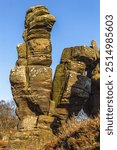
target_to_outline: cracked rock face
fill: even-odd
[[[97,104],[99,101],[99,90],[95,84],[95,80],[99,79],[99,51],[97,47],[96,41],[92,40],[91,42],[91,46],[90,47],[86,46],[79,46],[67,48],[64,49],[61,58],[61,63],[57,66],[53,82],[53,91],[52,96],[53,100],[55,103],[56,107],[57,117],[64,119],[65,119],[74,114],[77,115],[80,110],[84,107],[84,105],[92,106],[90,103],[94,103],[93,104],[93,108],[88,108],[93,110],[89,113],[92,114],[94,111],[98,112],[99,108],[99,104]],[[65,108],[67,113],[62,116],[61,117],[62,111],[65,112]],[[57,111],[61,108],[61,112]],[[95,102],[93,101],[94,99],[95,97]]]
[[[10,80],[11,84],[12,94],[17,106],[16,113],[19,119],[18,132],[11,137],[9,142],[8,149],[25,149],[25,146],[29,145],[26,143],[31,141],[39,140],[46,143],[49,139],[51,141],[55,137],[54,132],[55,134],[61,124],[65,123],[67,119],[74,115],[78,115],[78,112],[83,109],[89,116],[95,116],[99,113],[100,91],[100,68],[99,61],[100,57],[99,52],[96,41],[92,40],[91,42],[91,46],[77,46],[64,49],[61,58],[60,64],[56,68],[54,78],[52,83],[52,70],[50,67],[52,60],[51,54],[52,50],[52,46],[50,37],[50,33],[55,22],[55,17],[51,15],[46,7],[40,5],[40,6],[31,7],[26,13],[25,22],[25,29],[22,36],[25,42],[20,44],[17,46],[18,58],[16,62],[16,66],[11,70],[10,76]]]
[[[66,120],[70,116],[74,114],[77,115],[80,110],[85,106],[85,111],[90,115],[96,115],[99,109],[99,89],[100,91],[99,83],[100,73],[99,60],[100,56],[96,41],[92,40],[91,42],[91,46],[77,46],[64,49],[61,58],[60,64],[57,66],[54,77],[53,82],[52,81],[52,70],[50,67],[52,60],[51,54],[52,50],[52,46],[50,38],[50,33],[55,22],[55,16],[51,15],[46,7],[42,6],[36,6],[32,7],[27,11],[25,19],[25,29],[23,34],[23,38],[25,42],[20,44],[17,46],[18,58],[16,65],[11,71],[10,76],[11,87],[13,96],[17,106],[16,112],[19,118],[19,129],[23,130],[30,130],[36,127],[36,128],[40,126],[38,123],[40,115],[44,120],[44,115],[46,116],[45,122],[47,121],[46,119],[51,116],[53,121],[53,117],[56,117],[62,120]],[[30,126],[27,124],[30,123]]]
[[[20,120],[19,123],[19,128],[21,129],[25,129],[34,128],[37,117],[37,116],[42,115],[47,115],[49,111],[51,89],[52,87],[52,71],[50,67],[52,60],[51,56],[52,48],[50,37],[50,33],[55,22],[55,17],[49,13],[48,9],[46,7],[42,6],[35,6],[37,7],[32,7],[27,11],[25,19],[25,29],[23,35],[24,40],[25,42],[20,44],[17,46],[18,58],[16,65],[11,71],[10,76],[11,87],[13,96],[17,106],[16,112]],[[30,127],[25,127],[29,124],[30,122]]]

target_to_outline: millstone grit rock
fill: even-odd
[[[44,144],[45,145],[49,143],[52,143],[50,142],[54,139],[58,139],[57,138],[56,136],[52,134],[50,130],[40,129],[42,130],[37,130],[29,131],[19,132],[19,131],[16,133],[11,137],[10,138],[10,142],[8,144],[7,148],[4,149],[9,150],[44,150],[43,146],[44,148]]]
[[[63,120],[66,119],[74,114],[77,115],[80,110],[85,106],[83,105],[87,105],[87,101],[91,102],[95,95],[98,95],[95,101],[99,101],[99,93],[97,93],[94,89],[95,83],[93,86],[93,80],[97,80],[97,77],[99,80],[99,72],[98,74],[99,69],[99,65],[96,66],[97,62],[99,62],[99,51],[97,47],[96,41],[92,40],[91,42],[91,46],[90,47],[86,46],[78,46],[64,49],[61,58],[61,63],[57,66],[53,82],[53,89],[52,98],[55,103],[56,109],[55,108],[55,113],[57,117]],[[88,75],[90,71],[91,76],[89,77]],[[93,105],[93,107],[95,110],[95,105],[94,107]],[[99,108],[99,106],[96,106],[97,107]],[[60,110],[60,111],[57,110],[61,109]]]
[[[92,91],[89,99],[88,100],[84,109],[86,113],[90,116],[97,116],[99,114],[100,106],[100,66],[98,62],[95,66],[95,67],[92,71],[92,77],[91,75],[92,84],[91,91]]]
[[[71,117],[78,114],[78,113],[82,108],[90,116],[95,116],[99,113],[100,91],[100,69],[99,62],[100,56],[96,41],[92,40],[91,42],[91,46],[77,46],[64,49],[61,58],[60,64],[57,66],[54,77],[53,82],[52,81],[52,70],[50,67],[52,60],[51,54],[52,50],[52,46],[50,38],[50,33],[55,22],[55,16],[51,15],[46,7],[40,5],[40,6],[31,7],[26,13],[25,22],[25,29],[22,35],[25,42],[20,44],[17,46],[18,58],[16,65],[11,71],[10,76],[11,87],[13,96],[17,106],[16,113],[19,119],[18,130],[14,135],[10,138],[8,146],[8,150],[35,149],[35,147],[42,150],[43,146],[49,142],[51,142],[53,138],[57,137],[53,134],[59,132],[58,128],[64,123]]]
[[[55,22],[55,17],[49,13],[48,9],[45,7],[40,5],[40,6],[31,7],[27,12],[26,14],[25,21],[25,29],[23,35],[24,40],[25,42],[20,44],[17,46],[18,58],[16,65],[11,71],[10,76],[11,87],[13,96],[17,106],[16,112],[20,120],[19,121],[19,130],[31,130],[36,127],[37,120],[39,115],[46,115],[49,113],[50,99],[52,84],[52,71],[50,67],[52,60],[51,56],[52,48],[50,37],[50,33]]]

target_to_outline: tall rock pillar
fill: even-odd
[[[20,121],[19,122],[19,129],[28,130],[29,130],[36,127],[37,121],[38,116],[43,115],[47,115],[49,111],[50,96],[51,92],[52,82],[52,71],[50,67],[50,66],[52,62],[51,54],[52,48],[50,37],[50,33],[55,22],[55,17],[51,15],[46,7],[42,6],[35,6],[37,7],[32,7],[27,11],[25,19],[25,29],[23,35],[24,40],[25,42],[17,46],[18,55],[18,59],[16,63],[16,66],[11,70],[10,77],[11,86],[13,97],[17,105],[17,107],[16,112]]]

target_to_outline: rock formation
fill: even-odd
[[[9,142],[8,149],[20,149],[24,148],[24,143],[29,142],[33,140],[45,142],[45,143],[52,139],[55,135],[53,134],[59,126],[63,123],[67,121],[67,119],[74,115],[77,115],[82,108],[89,116],[93,116],[97,115],[99,111],[100,91],[100,84],[99,79],[100,77],[99,60],[100,57],[96,42],[92,41],[90,47],[86,46],[79,46],[67,48],[64,49],[61,58],[60,64],[57,66],[54,78],[52,83],[52,70],[50,66],[52,62],[51,54],[52,48],[50,37],[50,33],[55,22],[55,17],[51,15],[46,7],[42,6],[35,6],[37,7],[32,7],[27,11],[25,19],[25,29],[23,34],[23,38],[25,42],[20,44],[17,46],[18,58],[16,65],[11,71],[10,76],[11,87],[13,96],[17,106],[16,113],[19,119],[18,131],[15,135],[11,137]]]
[[[13,96],[17,106],[16,112],[18,116],[20,121],[19,124],[19,129],[29,130],[36,127],[38,118],[37,117],[37,116],[42,115],[47,115],[49,111],[51,89],[52,85],[52,70],[50,66],[52,62],[51,54],[52,48],[50,37],[50,33],[55,22],[55,17],[50,14],[48,10],[48,9],[43,6],[37,6],[29,9],[26,14],[25,21],[25,30],[23,34],[23,36],[25,43],[22,43],[17,46],[18,58],[16,65],[11,71],[10,77],[10,81],[11,83]]]
[[[94,114],[95,116],[99,110],[99,100],[100,102],[99,95],[100,88],[99,81],[99,51],[98,49],[95,41],[92,41],[90,47],[86,46],[78,46],[69,48],[65,48],[63,51],[60,64],[57,66],[53,82],[53,89],[52,98],[56,105],[55,112],[56,117],[57,117],[61,120],[65,120],[69,117],[73,115],[77,115],[81,108],[84,108],[86,112],[90,115]],[[97,108],[95,109],[95,108],[97,104]],[[95,112],[92,111],[96,110],[95,111]],[[95,110],[91,110],[92,109],[93,109]]]

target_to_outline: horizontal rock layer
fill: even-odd
[[[73,115],[75,112],[76,116],[80,109],[84,107],[89,100],[92,94],[94,90],[94,86],[92,89],[92,79],[97,80],[98,77],[99,79],[99,63],[98,65],[99,59],[99,51],[97,47],[96,42],[93,40],[90,47],[86,46],[78,46],[64,49],[61,57],[61,61],[59,65],[57,66],[53,82],[53,92],[52,96],[53,100],[54,101],[57,108],[56,109],[60,108],[63,113],[65,109],[67,111],[66,115],[62,115],[66,118],[69,116]],[[55,114],[59,114],[57,116],[61,118],[61,112]],[[95,101],[99,101],[99,96],[97,96],[97,100]],[[99,104],[97,107],[99,108]]]
[[[46,7],[42,6],[35,6],[37,7],[32,7],[27,11],[25,19],[25,29],[23,35],[24,40],[25,42],[20,44],[17,46],[18,58],[16,65],[11,71],[10,76],[11,87],[13,96],[15,101],[17,105],[17,109],[16,111],[19,118],[20,119],[19,124],[19,129],[28,129],[28,123],[30,123],[30,128],[35,128],[33,123],[37,121],[36,120],[37,116],[45,114],[46,116],[49,112],[50,108],[51,93],[52,83],[52,71],[50,67],[50,66],[52,62],[51,54],[52,48],[50,37],[50,32],[55,22],[55,17],[51,15]]]

